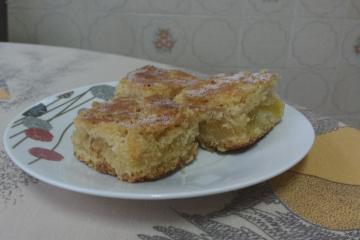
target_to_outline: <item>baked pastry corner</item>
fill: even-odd
[[[205,149],[223,152],[241,149],[251,145],[269,132],[282,118],[284,109],[284,103],[279,99],[275,93],[274,88],[278,79],[278,75],[263,71],[258,73],[242,72],[231,75],[221,74],[213,76],[207,80],[198,84],[185,88],[180,94],[175,97],[175,101],[181,104],[199,110],[201,117],[199,131],[198,141]]]
[[[118,97],[106,103],[94,103],[91,109],[81,112],[74,121],[75,127],[72,138],[75,156],[81,161],[100,172],[116,176],[122,180],[130,182],[139,182],[158,179],[187,164],[195,159],[198,145],[195,138],[198,134],[198,124],[192,112],[183,108],[171,100],[158,97],[152,97],[141,100],[129,97]]]

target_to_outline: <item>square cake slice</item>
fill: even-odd
[[[264,71],[257,73],[243,72],[231,75],[222,74],[210,77],[209,79],[196,85],[190,86],[184,89],[175,99],[176,102],[198,110],[202,117],[199,128],[200,133],[198,140],[203,147],[210,150],[225,151],[242,149],[252,144],[270,131],[281,119],[283,115],[284,104],[276,95],[274,89],[276,83],[278,79],[278,75]]]
[[[134,96],[140,98],[157,95],[166,98],[173,98],[184,88],[198,83],[198,82],[202,80],[188,73],[178,70],[168,70],[147,65],[141,68],[135,70],[127,74],[127,76],[120,80],[116,90],[116,95],[121,96]]]
[[[75,156],[91,167],[100,172],[116,176],[122,180],[130,182],[140,182],[159,178],[189,163],[195,158],[197,151],[196,137],[198,133],[198,124],[194,112],[184,109],[172,100],[155,96],[141,99],[128,97],[118,97],[106,103],[99,103],[95,102],[91,108],[80,113],[74,121],[75,129],[72,138]]]

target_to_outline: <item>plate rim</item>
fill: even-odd
[[[315,131],[312,124],[306,116],[295,108],[285,103],[285,111],[289,109],[301,115],[301,116],[308,126],[311,132],[311,143],[306,147],[306,151],[304,151],[298,159],[292,161],[281,168],[277,169],[277,170],[258,178],[254,181],[244,183],[238,182],[226,186],[207,189],[193,190],[184,192],[155,194],[127,192],[119,192],[99,190],[95,190],[91,188],[81,187],[57,181],[37,173],[24,165],[13,155],[7,140],[12,123],[21,116],[21,113],[40,103],[45,99],[49,98],[71,91],[75,91],[82,88],[105,84],[114,85],[115,81],[105,82],[80,86],[53,94],[31,104],[10,120],[4,131],[3,138],[3,144],[6,152],[13,163],[27,174],[43,182],[56,187],[79,193],[95,196],[122,199],[145,200],[160,200],[181,199],[201,197],[224,193],[249,187],[270,179],[283,173],[300,162],[306,156],[313,146],[315,141]],[[140,184],[142,183],[136,183],[133,185]]]

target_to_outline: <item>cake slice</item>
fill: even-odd
[[[207,80],[195,85],[186,88],[174,99],[178,103],[191,108],[196,109],[201,113],[201,120],[199,128],[200,133],[198,140],[203,147],[210,150],[216,150],[222,152],[241,149],[247,147],[255,142],[270,131],[281,119],[283,115],[284,103],[275,95],[274,88],[278,79],[278,75],[263,71],[258,73],[243,72],[232,75],[221,74],[211,77]]]
[[[82,161],[99,172],[116,176],[122,180],[130,182],[140,182],[159,178],[189,163],[195,158],[197,151],[196,137],[198,133],[198,123],[194,112],[184,109],[173,101],[156,96],[152,96],[140,100],[132,97],[118,97],[106,103],[99,103],[95,102],[91,108],[80,113],[74,121],[75,129],[72,138],[75,156]]]
[[[131,72],[119,82],[116,91],[116,95],[121,96],[134,96],[140,98],[157,95],[157,96],[163,96],[161,97],[173,99],[183,88],[199,83],[200,79],[188,73],[178,70],[167,70],[148,65]]]

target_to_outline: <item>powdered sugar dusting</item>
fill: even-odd
[[[199,81],[199,80],[195,78],[191,79],[192,78],[187,78],[185,79],[167,79],[166,83],[167,82],[169,84],[176,84],[182,86],[186,86],[184,87],[194,85],[200,82]]]
[[[245,73],[244,72],[240,72],[232,75],[226,75],[220,79],[218,79],[223,81],[227,82],[225,81],[229,82],[238,81],[242,80],[245,76]]]
[[[169,124],[171,120],[168,116],[164,115],[151,115],[144,117],[140,119],[139,119],[138,123],[141,125],[152,125],[154,124],[167,125]]]
[[[141,68],[135,70],[129,73],[128,72],[127,79],[130,81],[136,81],[141,79],[141,80],[145,79],[149,77],[158,76],[165,73],[166,71],[166,70],[147,65]]]
[[[192,97],[198,97],[207,95],[210,91],[214,91],[220,89],[223,84],[224,86],[225,82],[215,82],[215,83],[203,86],[203,87],[196,89],[191,89],[186,91],[186,95]]]
[[[216,79],[219,81],[232,82],[237,81],[247,83],[253,83],[269,81],[271,78],[272,74],[265,71],[261,71],[261,72],[254,73],[248,72],[241,72],[234,74],[230,75],[226,75],[223,77]]]
[[[220,73],[215,75],[216,79],[218,77],[224,77],[228,76],[224,73]]]
[[[269,81],[273,75],[273,74],[266,72],[261,72],[257,73],[253,73],[248,77],[244,78],[242,81],[247,83],[251,83],[264,82]]]
[[[160,125],[165,126],[170,124],[172,120],[171,119],[169,116],[165,115],[157,115],[153,114],[155,115],[141,116],[136,119],[130,119],[125,121],[121,121],[117,123],[122,126],[127,128],[131,128],[144,127],[154,125]]]
[[[231,75],[222,73],[214,76],[210,77],[207,85],[204,85],[199,88],[194,89],[190,89],[186,91],[186,95],[190,97],[199,97],[208,95],[210,92],[218,90],[224,87],[229,84],[238,83],[248,83],[252,84],[260,82],[265,82],[270,80],[273,74],[269,73],[265,71],[262,71],[257,73],[245,72],[239,72]]]
[[[163,98],[158,98],[160,99],[153,100],[151,103],[151,105],[158,107],[166,107],[173,108],[178,107],[178,104],[172,100],[171,99]]]

